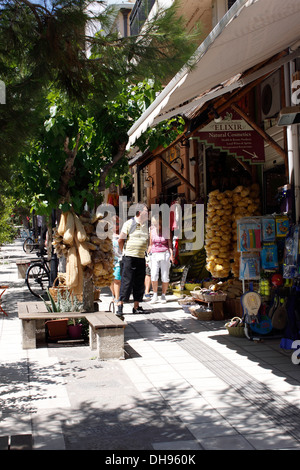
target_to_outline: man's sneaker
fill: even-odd
[[[145,299],[149,300],[147,299],[151,299],[151,294],[146,294],[144,295]]]
[[[133,310],[132,310],[134,314],[140,314],[147,313],[146,310],[145,312],[141,306],[136,307],[138,308],[133,308]]]
[[[162,294],[161,297],[160,301],[162,302],[160,303],[166,303],[167,302],[166,298],[164,294]]]
[[[154,294],[150,302],[148,303],[153,304],[158,302],[158,298],[157,294]]]

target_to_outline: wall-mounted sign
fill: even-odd
[[[264,140],[257,132],[232,109],[228,108],[224,113],[220,115],[221,119],[216,122],[213,120],[206,126],[194,134],[195,137],[207,145],[217,148],[245,161],[247,161],[253,164],[261,164],[265,162],[264,145]]]

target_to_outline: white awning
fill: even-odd
[[[295,49],[300,45],[296,43],[300,40],[300,0],[237,0],[232,7],[199,47],[192,58],[194,66],[191,70],[187,65],[175,76],[131,128],[128,132],[129,138],[128,149],[147,128],[175,115],[181,114],[215,97],[231,90],[227,87],[216,87],[290,47]],[[243,80],[235,80],[231,86],[232,89],[246,85]],[[258,75],[253,74],[246,82],[256,79]],[[282,62],[271,65],[274,69],[282,64]],[[286,59],[291,60],[292,56]]]

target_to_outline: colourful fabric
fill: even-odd
[[[119,262],[114,266],[113,275],[115,280],[121,280],[121,269],[120,262]]]

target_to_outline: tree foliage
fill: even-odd
[[[23,189],[31,200],[31,204],[47,212],[59,202],[72,203],[77,207],[105,188],[106,183],[126,171],[125,151],[128,129],[154,98],[162,82],[170,78],[182,65],[195,49],[194,39],[198,36],[198,31],[191,35],[185,34],[183,18],[178,15],[177,4],[165,11],[157,14],[151,22],[147,23],[138,37],[130,36],[122,39],[115,33],[103,35],[101,30],[95,34],[91,34],[91,26],[110,24],[114,13],[111,8],[104,10],[102,1],[80,0],[53,0],[49,3],[41,4],[26,0],[0,0],[0,78],[6,83],[6,105],[0,105],[0,169],[7,179],[11,163],[16,161],[15,174]],[[160,134],[160,139],[169,130],[166,126]]]
[[[15,201],[13,197],[5,194],[5,190],[0,196],[0,246],[5,243],[9,243],[13,241],[16,236],[16,229],[14,225],[16,221],[14,218],[15,208]]]

